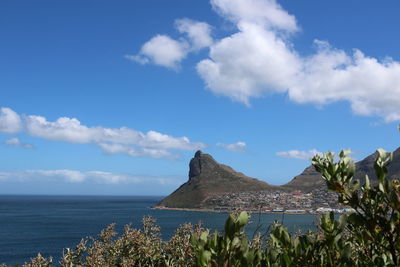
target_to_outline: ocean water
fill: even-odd
[[[11,264],[22,263],[37,255],[38,251],[46,257],[51,255],[55,261],[59,261],[63,248],[69,247],[73,248],[83,238],[89,236],[95,236],[110,223],[116,223],[118,232],[122,231],[124,225],[131,223],[135,227],[140,227],[142,217],[149,215],[157,219],[157,224],[161,226],[162,237],[166,239],[170,238],[178,226],[186,222],[197,223],[201,221],[205,227],[216,230],[222,230],[226,219],[228,215],[223,213],[180,211],[159,210],[149,209],[163,197],[119,197],[69,196],[0,196],[0,263]],[[284,215],[283,222],[291,231],[314,229],[315,215]],[[245,229],[249,235],[253,234],[258,224],[262,224],[261,231],[265,231],[267,226],[275,220],[282,220],[282,214],[252,214],[252,223]]]

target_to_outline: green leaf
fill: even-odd
[[[384,193],[385,191],[383,184],[381,181],[379,181],[378,186],[379,190]]]
[[[199,265],[202,266],[208,266],[208,264],[211,258],[211,252],[207,251],[202,251],[200,257],[199,262],[200,260]]]
[[[200,236],[200,240],[201,240],[206,242],[208,238],[209,233],[208,230],[203,232],[202,232]]]
[[[291,266],[291,262],[292,262],[290,258],[287,253],[285,253],[283,255],[283,259],[286,267],[287,266]]]
[[[237,223],[238,222],[240,227],[241,227],[245,226],[248,222],[249,218],[249,214],[248,216],[247,212],[243,211],[244,212],[241,212],[237,219]]]
[[[379,153],[379,158],[384,158],[385,157],[387,152],[383,149],[382,148],[378,148],[380,149],[377,149],[378,155]]]
[[[365,178],[365,187],[366,189],[370,189],[370,180],[368,175],[366,175]]]

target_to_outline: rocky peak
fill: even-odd
[[[200,158],[202,154],[202,152],[203,151],[199,150],[195,153],[194,158]]]
[[[190,181],[193,177],[198,176],[201,174],[201,157],[202,153],[200,150],[196,152],[194,157],[191,160],[189,164],[189,179]]]
[[[200,176],[203,172],[203,174],[208,172],[215,168],[218,164],[213,158],[211,155],[202,153],[199,149],[195,154],[193,158],[191,160],[189,164],[189,180],[190,180],[194,177]]]

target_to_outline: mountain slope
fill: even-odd
[[[277,188],[276,186],[270,185],[262,181],[252,178],[246,176],[241,173],[235,171],[230,167],[219,163],[214,160],[211,155],[205,154],[200,151],[197,151],[191,160],[189,166],[189,180],[181,186],[170,195],[162,200],[158,205],[158,207],[174,208],[201,208],[205,200],[212,196],[220,194],[251,191],[267,190]]]
[[[317,172],[313,166],[309,166],[299,175],[295,177],[288,183],[282,186],[283,188],[292,189],[306,190],[310,190],[316,187],[325,186],[325,183],[321,175]],[[355,178],[362,181],[365,177],[365,175],[368,175],[372,182],[377,180],[374,170],[374,163],[377,157],[377,151],[364,159],[356,163],[356,169]],[[393,160],[388,168],[388,177],[392,179],[396,178],[399,179],[400,177],[400,147],[393,152]]]

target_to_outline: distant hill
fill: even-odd
[[[325,182],[320,174],[315,169],[312,165],[304,170],[301,174],[295,177],[288,183],[282,186],[283,188],[290,189],[302,190],[306,191],[311,190],[316,187],[325,186]],[[374,163],[377,157],[377,151],[364,159],[356,163],[356,169],[355,178],[364,181],[366,173],[372,181],[376,181],[377,178],[374,171]],[[400,148],[399,148],[393,152],[393,160],[388,169],[388,177],[392,179],[395,178],[400,178]]]
[[[191,160],[189,166],[189,180],[167,197],[162,200],[157,206],[159,207],[174,208],[202,208],[202,203],[210,197],[220,194],[232,193],[248,191],[253,191],[266,190],[278,188],[265,182],[252,178],[248,177],[241,173],[234,170],[230,167],[216,162],[211,155],[202,153],[201,151],[197,151]]]

